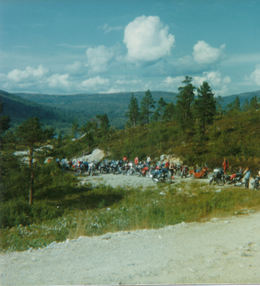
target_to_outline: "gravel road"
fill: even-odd
[[[83,237],[73,240],[68,240],[62,243],[52,243],[46,248],[21,252],[13,252],[0,255],[0,285],[4,286],[57,285],[108,284],[163,284],[186,283],[205,283],[260,284],[260,211],[249,215],[235,216],[223,219],[213,219],[209,222],[199,223],[184,223],[155,230],[142,230],[126,232],[108,233],[102,236],[90,237]],[[154,184],[151,180],[142,178],[148,182]]]

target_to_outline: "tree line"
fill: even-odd
[[[127,121],[126,127],[134,127],[141,125],[148,124],[152,122],[164,121],[164,122],[176,120],[184,131],[189,130],[196,127],[200,135],[204,135],[207,127],[212,124],[216,115],[222,115],[229,112],[236,111],[246,111],[255,110],[259,108],[258,98],[255,95],[249,102],[247,98],[242,107],[238,95],[233,102],[228,104],[226,108],[221,107],[221,97],[216,98],[212,89],[207,81],[203,82],[200,87],[196,88],[192,83],[192,77],[186,76],[182,82],[182,86],[178,88],[177,101],[175,105],[173,102],[168,103],[161,97],[156,104],[149,89],[147,90],[139,105],[137,98],[132,94],[128,107],[128,109],[126,113]]]

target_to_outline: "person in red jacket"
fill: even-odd
[[[134,161],[135,165],[138,165],[139,160],[138,157],[135,157]]]
[[[224,172],[225,174],[229,166],[228,160],[224,157],[223,163],[222,164]]]

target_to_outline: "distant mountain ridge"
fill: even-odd
[[[56,95],[29,93],[10,93],[0,90],[0,99],[4,104],[4,114],[9,115],[14,122],[18,123],[29,117],[38,116],[43,123],[52,125],[65,126],[70,127],[73,120],[77,120],[81,124],[94,117],[98,114],[107,114],[113,126],[119,127],[123,127],[126,120],[125,114],[126,114],[132,93],[135,96],[140,104],[141,100],[145,93],[145,91],[133,92],[128,92],[101,94],[86,94],[64,95]],[[248,92],[222,97],[221,104],[225,106],[234,101],[237,95],[240,99],[241,104],[255,96],[260,98],[260,90],[258,91]],[[151,91],[154,100],[158,101],[162,96],[166,102],[176,102],[177,98],[177,93],[160,91]]]
[[[55,107],[65,111],[75,118],[79,123],[83,123],[99,114],[107,113],[112,125],[119,127],[123,127],[126,120],[125,115],[127,111],[130,100],[132,93],[137,98],[139,103],[146,92],[128,92],[124,93],[96,94],[86,94],[64,95],[31,94],[21,93],[14,94],[23,99],[29,100],[33,102],[41,105],[47,107]],[[162,97],[168,102],[175,101],[177,94],[169,92],[154,91],[152,94],[154,100],[158,101]]]
[[[56,123],[59,128],[66,127],[72,119],[67,116],[64,110],[60,110],[56,107],[50,107],[27,100],[19,96],[0,90],[0,102],[3,103],[3,110],[2,115],[8,115],[11,119],[11,125],[15,125],[20,123],[28,118],[33,117],[38,117],[42,123],[53,127]]]

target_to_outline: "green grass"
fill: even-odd
[[[242,213],[242,209],[251,209],[258,210],[260,206],[260,192],[241,188],[231,187],[222,187],[222,188],[207,185],[203,183],[192,181],[193,182],[168,185],[161,184],[156,187],[143,190],[137,189],[111,188],[113,187],[101,186],[94,188],[88,186],[66,190],[53,190],[52,196],[47,199],[52,206],[56,204],[62,211],[63,215],[55,218],[27,225],[20,225],[9,228],[5,228],[1,230],[1,236],[0,247],[2,251],[24,250],[30,248],[36,248],[43,247],[54,241],[61,241],[75,238],[85,235],[90,236],[103,234],[107,232],[111,232],[127,230],[158,228],[168,225],[173,225],[181,222],[202,221],[215,217],[220,217]],[[215,192],[220,188],[222,192]]]

